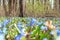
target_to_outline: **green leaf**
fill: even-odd
[[[22,37],[21,40],[26,40],[26,37]]]

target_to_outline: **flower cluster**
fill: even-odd
[[[59,23],[59,20],[54,19],[53,21],[52,19],[53,23],[52,24],[57,28],[55,30],[51,29],[49,29],[45,24],[47,23],[45,23],[47,19],[43,18],[22,18],[14,17],[16,18],[12,17],[14,18],[0,18],[0,37],[1,39],[0,40],[6,40],[4,39],[9,40],[7,39],[14,40],[54,40],[55,34],[56,31],[56,35],[57,37],[60,36],[60,29],[58,24],[56,23]],[[57,26],[56,27],[56,25],[57,25]]]

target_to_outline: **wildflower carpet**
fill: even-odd
[[[58,17],[57,19],[55,18],[50,19],[46,18],[21,18],[17,17],[9,18],[5,17],[4,19],[4,17],[0,17],[0,40],[60,40],[59,37],[60,39],[60,24],[59,26],[60,22],[60,19]],[[45,25],[47,20],[51,20],[52,21],[52,25],[55,26],[56,30],[55,28],[56,36],[55,34],[53,30],[54,29],[50,29]]]

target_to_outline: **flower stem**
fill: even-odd
[[[20,31],[16,24],[14,24],[15,27],[18,31],[20,34]]]

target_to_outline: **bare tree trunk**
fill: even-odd
[[[23,17],[25,15],[26,5],[26,0],[23,0]]]
[[[19,16],[23,17],[23,0],[19,0],[20,8],[20,15]]]
[[[15,12],[14,16],[18,16],[19,14],[19,0],[15,0],[14,5],[14,14]]]
[[[17,3],[15,7],[16,7],[16,16],[19,16],[20,12],[19,5],[19,0],[17,0],[16,3]]]
[[[5,13],[5,16],[9,16],[9,12],[8,3],[7,4],[8,1],[7,0],[3,0],[3,5]]]
[[[0,0],[1,4],[0,2],[0,16],[5,16],[5,11],[3,5],[3,0]]]
[[[14,8],[13,1],[15,0],[11,0],[11,4],[10,11],[10,15],[11,17],[14,16],[13,13]]]

